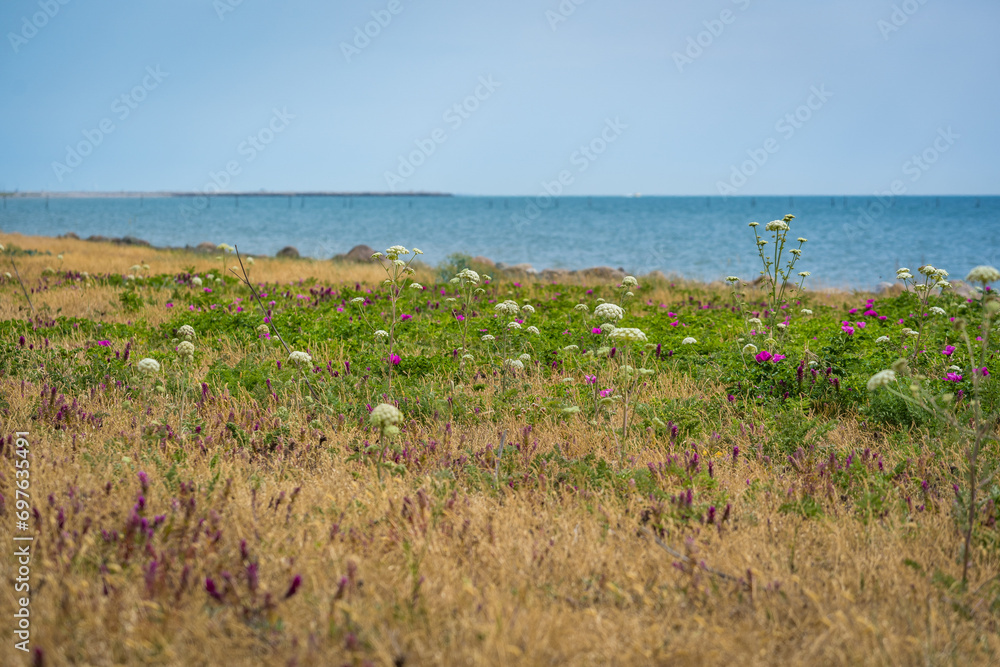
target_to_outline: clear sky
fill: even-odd
[[[1,6],[0,190],[226,190],[441,191],[461,194],[536,195],[545,187],[566,195],[675,194],[872,194],[900,180],[909,194],[998,194],[1000,37],[1000,4],[994,0],[403,0],[173,0],[162,2],[58,0],[4,0]]]

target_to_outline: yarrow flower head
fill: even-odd
[[[535,335],[540,335],[540,332],[538,328],[534,326],[529,326],[524,330],[528,333]]]
[[[422,290],[423,286],[420,284],[416,282],[412,282],[409,287],[412,289]]]
[[[389,333],[384,330],[375,330],[374,335],[377,340],[384,341],[389,338]]]
[[[512,321],[508,323],[507,328],[510,330],[519,330],[522,328],[520,323],[516,321]]]
[[[387,403],[379,403],[372,411],[370,415],[370,422],[374,425],[384,430],[388,427],[396,425],[402,421],[403,416],[399,409],[392,405]]]
[[[940,307],[934,306],[929,309],[930,313],[937,315],[946,315],[946,311]]]
[[[186,324],[179,327],[177,333],[179,337],[186,340],[192,340],[196,337],[196,333],[192,326]]]
[[[881,387],[887,386],[896,381],[896,372],[892,370],[888,369],[878,372],[869,379],[867,383],[867,389],[870,391],[874,391]]]
[[[765,227],[766,231],[787,231],[789,228],[787,222],[780,220],[775,220],[767,223]]]
[[[639,328],[624,327],[620,327],[609,333],[609,337],[619,340],[631,342],[645,342],[647,339],[646,335]]]
[[[612,322],[617,322],[624,318],[625,312],[620,306],[612,303],[602,303],[594,309],[594,315],[600,319]]]
[[[912,274],[908,271],[897,272],[897,279],[905,281],[913,278]]]
[[[155,373],[160,371],[160,365],[157,360],[150,358],[144,358],[138,362],[137,367],[141,372],[150,374]]]
[[[1000,272],[995,267],[984,265],[976,267],[970,271],[966,278],[967,282],[977,282],[985,284],[1000,281]]]
[[[807,308],[800,309],[800,313],[804,315],[813,315],[813,311],[812,310]]]
[[[399,245],[393,245],[386,250],[385,253],[388,259],[392,260],[396,260],[400,255],[406,255],[411,252],[403,246]]]
[[[536,312],[535,311],[534,307],[529,304],[524,304],[526,305],[521,306],[521,311],[528,314],[533,314]]]
[[[297,365],[304,364],[309,364],[312,360],[311,355],[305,352],[299,351],[292,351],[288,357],[288,361]]]
[[[805,277],[809,277],[812,273],[809,271],[802,271],[798,273],[799,276],[805,278]]]
[[[696,344],[697,342],[696,338],[692,337],[685,337],[681,342],[681,344],[685,345]]]
[[[481,337],[481,340],[485,342],[491,342],[495,340],[494,336],[490,334],[486,334]]]
[[[639,286],[636,278],[632,276],[625,276],[622,281],[621,287],[625,288],[629,288]]]

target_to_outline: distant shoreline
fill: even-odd
[[[97,198],[104,199],[137,198],[212,197],[452,197],[452,193],[424,192],[351,192],[295,191],[283,192],[279,191],[253,192],[219,192],[215,193],[170,191],[150,192],[40,192],[16,192],[0,193],[3,198]]]

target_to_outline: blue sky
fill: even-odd
[[[536,195],[546,187],[566,195],[670,194],[871,194],[901,183],[907,194],[998,194],[1000,43],[1000,3],[990,0],[846,0],[822,3],[799,0],[498,0],[468,1],[367,0],[351,2],[236,0],[173,0],[161,3],[7,0],[0,7],[0,74],[5,102],[0,107],[0,190],[228,190],[441,191],[463,194]]]

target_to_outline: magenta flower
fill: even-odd
[[[940,353],[946,356],[951,356],[953,352],[954,352],[956,348],[955,347],[951,345],[947,345]]]
[[[609,389],[605,389],[600,391],[600,396],[602,397],[606,397],[611,394],[611,390]]]
[[[458,322],[459,320],[460,322],[465,320],[465,316],[464,315],[460,313],[456,313],[455,316]]]
[[[106,340],[100,340],[102,341],[97,341],[97,345],[103,346],[106,347],[110,347],[111,345],[110,341]]]
[[[601,334],[601,329],[597,327],[593,328],[592,327],[591,333],[594,334]]]
[[[393,354],[389,357],[391,362],[394,366],[398,366],[401,362],[401,359],[399,355]]]
[[[848,335],[853,335],[855,332],[855,330],[847,320],[842,323],[842,331]]]
[[[400,319],[401,321],[405,321],[411,319],[412,319],[412,315],[410,314],[405,313],[400,315]]]
[[[950,372],[943,378],[947,381],[958,382],[962,381],[962,375],[954,372]]]
[[[768,362],[772,359],[774,355],[766,350],[764,350],[755,355],[755,360],[760,363]]]
[[[597,380],[597,376],[593,375],[585,375],[585,380],[586,384],[596,384]]]
[[[776,363],[786,358],[786,355],[776,354],[772,357],[772,363]]]
[[[977,368],[973,370],[974,374],[978,374],[982,376],[983,377],[987,377],[989,376],[989,372],[987,368],[983,367],[984,368]]]

